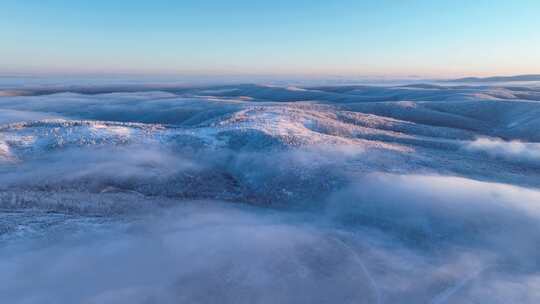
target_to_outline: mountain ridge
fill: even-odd
[[[447,82],[498,82],[521,81],[540,81],[540,74],[522,74],[524,75],[504,76],[479,77],[467,77],[448,80]]]

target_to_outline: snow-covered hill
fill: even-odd
[[[539,301],[540,275],[538,247],[540,233],[540,86],[451,86],[435,84],[395,86],[283,86],[239,85],[188,87],[183,86],[10,88],[0,91],[0,242],[0,282],[0,291],[10,303],[79,303],[214,302],[243,303],[315,303],[319,302],[406,303],[535,303]],[[64,289],[51,284],[52,279],[66,282]]]

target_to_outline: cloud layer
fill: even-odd
[[[483,153],[488,156],[495,159],[499,159],[520,164],[533,166],[536,167],[540,167],[540,143],[530,143],[518,141],[504,141],[500,139],[480,138],[467,144],[466,148],[471,151]]]
[[[540,299],[533,291],[540,287],[535,247],[540,239],[539,226],[540,208],[532,202],[539,202],[540,192],[511,186],[485,183],[454,177],[377,175],[353,181],[351,186],[335,193],[322,203],[327,207],[312,211],[276,211],[218,202],[184,202],[171,209],[148,209],[149,215],[112,219],[97,226],[92,218],[68,218],[46,233],[47,239],[36,237],[13,243],[0,251],[4,293],[11,302],[36,303],[44,301],[94,303],[167,303],[186,302],[213,303],[217,301],[269,303],[278,300],[282,303],[348,301],[367,303],[397,302],[405,297],[412,302],[447,303],[470,301],[509,302],[534,302]],[[58,218],[44,218],[41,222],[58,222]],[[55,283],[59,277],[65,282],[60,286]]]

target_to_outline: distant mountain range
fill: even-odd
[[[481,82],[500,82],[523,81],[540,81],[540,74],[530,74],[526,75],[507,76],[503,76],[485,77],[486,78],[478,77],[469,77],[461,78],[450,80],[447,81],[450,82],[476,82],[474,83]]]

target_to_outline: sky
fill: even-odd
[[[312,0],[230,0],[226,1],[194,0],[114,0],[0,0],[0,74],[21,73],[161,74],[270,75],[397,76],[478,76],[540,73],[540,0],[487,0],[465,1],[379,0],[375,1],[349,0],[322,1]]]

